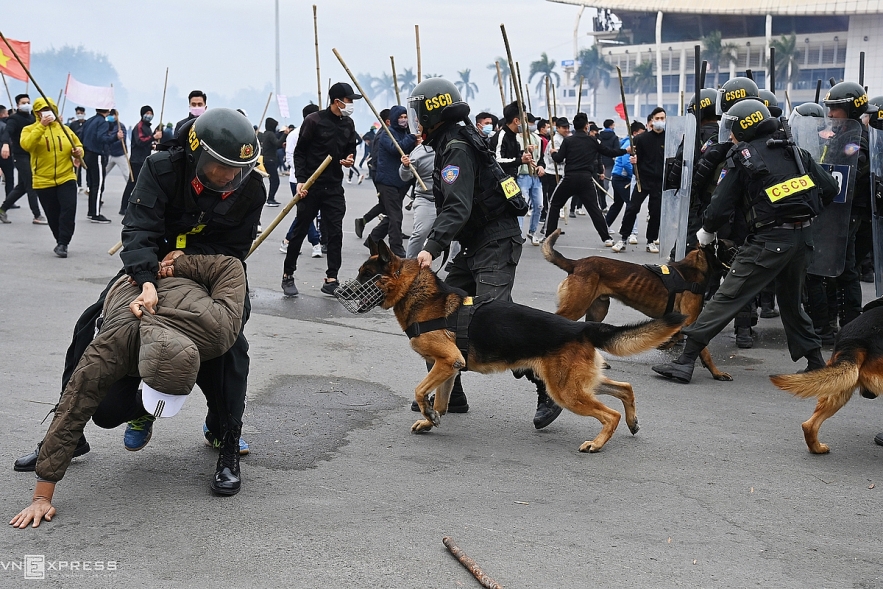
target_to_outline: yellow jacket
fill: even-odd
[[[34,101],[33,110],[38,121],[22,129],[20,141],[21,147],[31,155],[30,159],[34,189],[43,189],[55,187],[67,182],[77,180],[73,164],[72,145],[62,129],[62,123],[57,120],[47,126],[41,125],[39,111],[47,106],[47,102],[41,97]],[[82,153],[82,144],[74,132],[67,128],[69,136]],[[49,104],[58,112],[54,102],[49,98]]]

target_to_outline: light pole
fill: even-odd
[[[279,0],[275,0],[275,92],[278,96],[281,92],[280,77],[280,42],[279,19]]]

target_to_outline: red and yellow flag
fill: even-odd
[[[14,56],[10,48],[11,47],[28,69],[30,66],[30,42],[18,41],[6,38],[9,45],[0,40],[0,73],[15,79],[23,81],[27,81],[28,77],[26,73]]]

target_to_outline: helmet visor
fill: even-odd
[[[245,180],[256,165],[256,161],[236,166],[220,161],[207,150],[201,149],[196,164],[196,177],[206,188],[212,191],[223,193],[235,191]]]
[[[719,125],[718,141],[721,143],[725,143],[731,141],[730,135],[735,125],[737,124],[738,118],[734,116],[723,113],[720,120]]]
[[[410,133],[415,135],[418,134],[419,119],[418,116],[417,105],[425,98],[421,95],[419,96],[410,96],[407,101],[407,108],[408,122]]]

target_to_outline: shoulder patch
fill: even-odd
[[[454,183],[458,177],[460,172],[459,166],[449,165],[442,169],[441,173],[441,177],[444,182],[450,185]]]
[[[717,184],[720,184],[723,180],[727,174],[728,170],[729,169],[726,168],[722,169],[720,175],[718,179]]]

